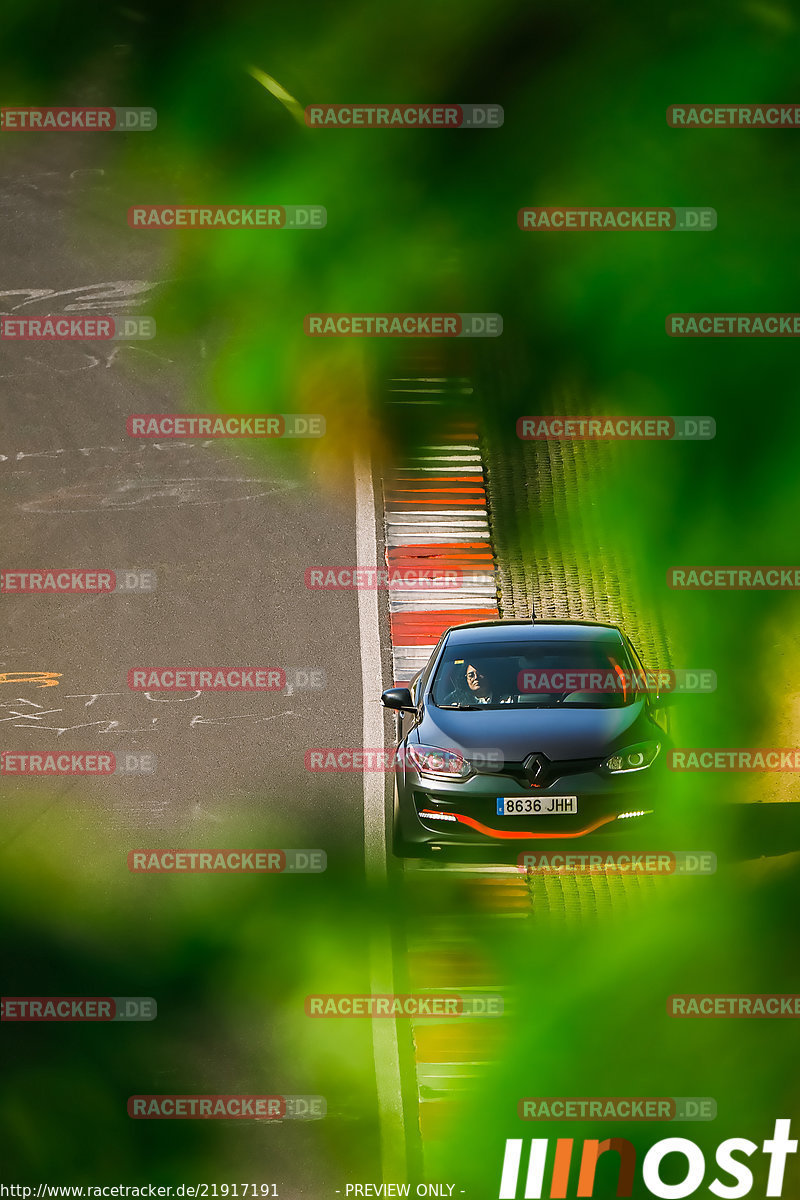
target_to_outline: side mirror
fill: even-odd
[[[381,700],[382,705],[386,708],[401,711],[416,711],[410,690],[404,687],[386,689],[382,694]]]

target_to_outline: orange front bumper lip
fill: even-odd
[[[506,840],[561,840],[574,839],[588,835],[600,827],[617,819],[616,815],[611,815],[601,818],[582,829],[572,832],[513,832],[494,829],[470,817],[455,812],[456,821],[471,827],[480,833],[488,837]],[[427,815],[422,811],[421,817]]]

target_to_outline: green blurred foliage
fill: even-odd
[[[119,240],[152,238],[172,263],[165,333],[216,338],[203,401],[207,408],[364,414],[362,347],[306,340],[301,322],[308,311],[498,311],[506,322],[500,343],[443,350],[444,360],[481,378],[480,411],[514,454],[517,416],[552,412],[565,387],[585,411],[713,415],[718,431],[714,443],[632,446],[625,476],[609,481],[600,506],[607,537],[622,540],[688,664],[718,671],[717,704],[698,699],[690,732],[699,745],[772,744],[784,684],[797,670],[793,594],[670,593],[666,568],[679,563],[791,563],[796,557],[797,370],[792,341],[669,340],[663,322],[672,311],[790,311],[796,306],[798,229],[793,202],[800,178],[796,131],[678,130],[666,126],[665,108],[677,102],[789,101],[797,90],[798,28],[795,10],[779,3],[586,6],[574,1],[306,5],[131,2],[127,7],[7,0],[2,20],[4,101],[15,104],[82,102],[154,106],[160,114],[157,133],[105,137],[101,154],[125,173],[129,203],[320,203],[329,211],[324,232],[163,234],[127,230],[118,207]],[[3,1054],[12,1087],[0,1115],[17,1148],[5,1165],[63,1179],[138,1171],[168,1179],[223,1177],[238,1153],[252,1163],[254,1143],[219,1126],[128,1122],[119,1095],[195,1080],[197,1090],[266,1073],[287,1090],[319,1090],[358,1119],[352,1139],[323,1147],[342,1175],[375,1171],[367,1026],[309,1032],[298,1013],[303,988],[363,977],[366,926],[391,916],[357,881],[271,880],[268,899],[259,880],[159,880],[143,902],[140,879],[102,886],[77,879],[42,856],[0,875],[1,902],[16,928],[6,943],[7,991],[97,991],[158,995],[161,1011],[154,1026],[16,1028],[17,1049]],[[664,1001],[674,991],[800,991],[794,946],[796,874],[777,872],[677,881],[643,909],[597,924],[488,927],[463,908],[503,979],[515,979],[508,1052],[441,1153],[441,1169],[479,1194],[494,1195],[506,1136],[594,1136],[589,1126],[530,1127],[514,1116],[520,1095],[712,1095],[720,1103],[717,1123],[687,1132],[706,1149],[732,1133],[761,1140],[777,1116],[793,1116],[796,1086],[788,1073],[791,1026],[779,1021],[669,1021]],[[449,101],[501,103],[506,123],[496,132],[307,130],[246,72],[251,63],[271,74],[300,102]],[[720,218],[713,234],[524,234],[515,225],[521,205],[710,205]],[[716,839],[713,825],[684,823],[693,801],[731,785],[702,779],[686,783],[673,833],[679,848],[698,848],[686,830]],[[273,1167],[296,1151],[297,1131],[271,1141],[260,1142]],[[398,349],[368,344],[367,374],[378,378]],[[613,1129],[642,1147],[668,1131],[643,1126]],[[412,423],[389,432],[396,443],[425,435]],[[491,385],[515,366],[499,399]],[[781,653],[780,688],[769,670]],[[610,1173],[596,1194],[613,1195]]]

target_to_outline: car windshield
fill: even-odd
[[[639,665],[633,663],[624,643],[605,640],[567,641],[529,640],[467,644],[462,642],[446,647],[435,673],[431,691],[432,703],[441,708],[473,709],[518,706],[549,708],[570,705],[589,707],[618,707],[630,704],[642,693],[644,683]]]

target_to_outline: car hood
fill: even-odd
[[[426,705],[422,720],[408,739],[423,744],[462,750],[499,750],[506,761],[521,761],[532,752],[540,752],[555,760],[602,757],[630,743],[654,736],[657,731],[646,715],[644,701],[638,700],[628,707],[595,709],[563,706],[555,709],[509,708],[466,710],[446,710]]]

